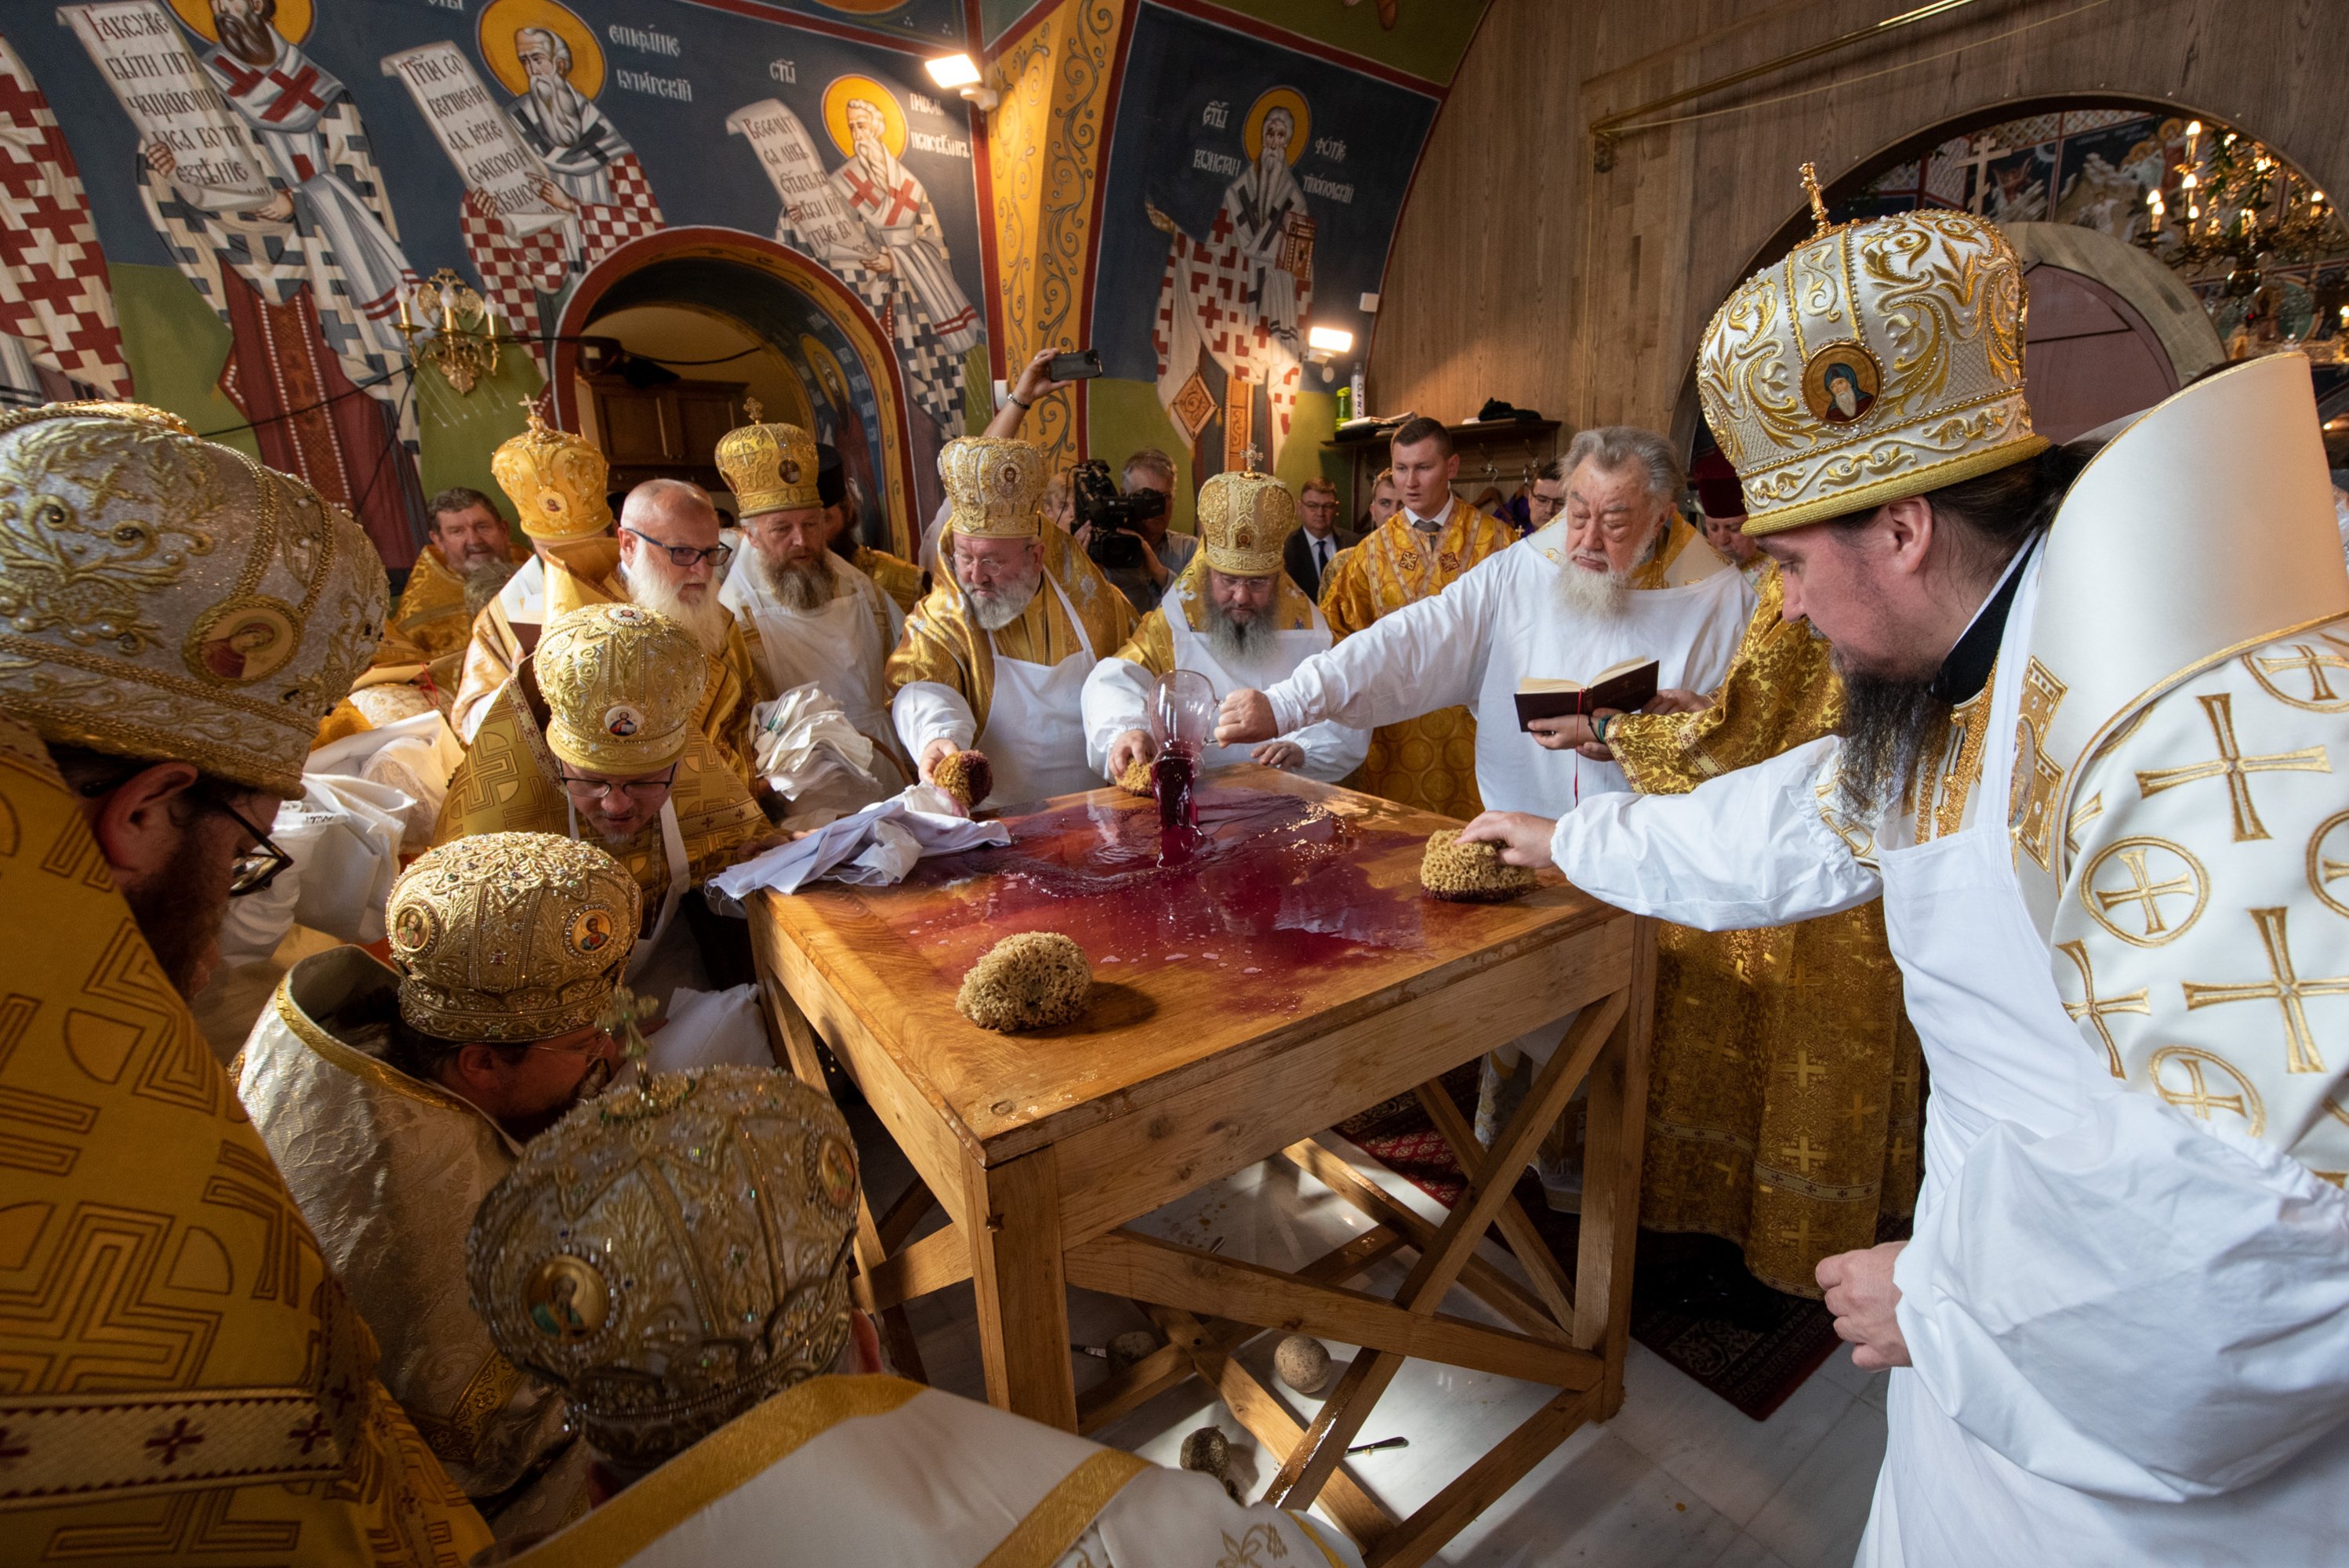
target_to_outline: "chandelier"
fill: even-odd
[[[2145,195],[2149,222],[2136,242],[2175,268],[2205,273],[2224,267],[2230,294],[2251,294],[2260,286],[2261,267],[2314,261],[2349,253],[2349,231],[2326,196],[2253,139],[2229,130],[2210,139],[2199,119],[2187,126],[2184,157],[2168,171],[2176,178],[2173,190],[2166,180]]]
[[[496,372],[500,355],[500,324],[489,302],[446,266],[399,297],[398,328],[406,345],[410,366],[432,365],[459,396],[468,394],[480,380]]]

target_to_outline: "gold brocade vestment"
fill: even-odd
[[[385,647],[378,650],[377,664],[405,662],[408,657],[431,664],[464,651],[471,635],[471,617],[466,614],[466,579],[445,564],[437,548],[428,544],[419,554],[406,583],[388,617]],[[517,564],[531,558],[527,551],[516,551],[512,558]]]
[[[850,564],[871,579],[895,603],[902,614],[911,614],[923,596],[924,571],[916,563],[868,546],[859,546]]]
[[[1413,527],[1406,513],[1400,511],[1334,560],[1323,584],[1320,606],[1336,642],[1366,628],[1385,614],[1438,592],[1475,565],[1513,543],[1516,536],[1506,524],[1456,499],[1443,529],[1433,537]],[[1484,810],[1475,778],[1475,721],[1466,708],[1453,707],[1375,729],[1359,779],[1362,790],[1418,809],[1465,820]]]
[[[1853,910],[1784,926],[1715,934],[1661,923],[1656,1016],[1640,1223],[1660,1231],[1702,1231],[1740,1243],[1750,1272],[1775,1288],[1814,1297],[1820,1258],[1876,1244],[1879,1216],[1912,1213],[1920,1173],[1921,1055],[1887,943],[1879,901]],[[1607,740],[1640,793],[1682,793],[1723,772],[1762,761],[1835,731],[1843,700],[1824,642],[1782,616],[1783,587],[1775,569],[1761,581],[1757,608],[1713,707],[1699,715],[1627,716],[1610,723]]]
[[[0,885],[6,886],[5,1031],[0,1034],[0,1161],[9,1168],[0,1213],[0,1560],[459,1565],[490,1544],[490,1532],[376,1377],[377,1343],[330,1271],[264,1144],[119,895],[77,803],[31,729],[0,717]]]
[[[486,1115],[436,1085],[418,1080],[380,1057],[382,1029],[352,1028],[353,1020],[387,1020],[395,1006],[399,975],[361,947],[341,946],[303,960],[285,975],[243,1049],[238,1092],[326,1254],[383,1346],[378,1372],[454,1480],[486,1508],[500,1504],[500,1532],[550,1530],[586,1511],[585,1458],[564,1431],[564,1400],[501,1357],[468,1299],[464,1283],[466,1234],[482,1199],[512,1167],[519,1150]]]
[[[1202,552],[1176,580],[1191,591],[1178,594],[1172,586],[1159,605],[1143,615],[1130,639],[1116,649],[1114,656],[1139,665],[1154,676],[1163,676],[1176,668],[1176,657],[1166,617],[1168,604],[1180,604],[1191,630],[1206,635],[1209,626],[1209,610],[1205,583],[1206,561]],[[1313,604],[1284,573],[1276,577],[1276,595],[1268,624],[1273,632],[1310,631],[1314,625]]]
[[[1045,527],[1041,535],[1044,579],[1020,616],[989,634],[969,617],[961,588],[951,574],[951,537],[941,546],[941,572],[930,593],[907,617],[905,632],[885,669],[885,683],[893,695],[913,682],[934,682],[957,691],[972,710],[975,738],[984,738],[993,693],[995,655],[1052,666],[1081,651],[1076,630],[1052,586],[1057,582],[1079,618],[1096,659],[1123,645],[1135,632],[1136,619],[1131,604],[1106,580],[1087,555],[1057,528]]]

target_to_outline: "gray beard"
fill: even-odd
[[[577,97],[562,77],[532,76],[530,79],[530,92],[542,116],[545,130],[552,143],[558,148],[568,148],[578,139],[582,129],[583,118],[579,110]]]
[[[1226,668],[1243,675],[1268,661],[1272,650],[1272,627],[1262,616],[1244,623],[1234,621],[1213,599],[1206,600],[1207,623],[1206,635],[1212,653]]]
[[[1020,583],[1009,583],[985,593],[967,588],[965,592],[966,609],[977,624],[983,630],[990,633],[1009,624],[1022,614],[1040,586],[1040,575]]]
[[[698,605],[683,600],[677,584],[651,571],[631,573],[623,569],[621,577],[631,602],[683,624],[709,654],[720,655],[725,651],[732,624],[731,613],[719,600],[713,583]]]
[[[833,585],[829,565],[821,558],[811,563],[776,563],[762,554],[754,555],[755,571],[767,593],[789,610],[809,614],[823,609],[832,600]]]
[[[1589,621],[1611,621],[1622,618],[1628,608],[1631,591],[1629,573],[1588,571],[1568,560],[1560,569],[1557,585],[1557,606],[1570,618]]]
[[[466,569],[462,573],[464,600],[467,615],[477,615],[497,596],[518,568],[517,563],[508,561],[492,560]]]

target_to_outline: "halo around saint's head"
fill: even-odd
[[[565,77],[576,91],[591,99],[598,97],[605,75],[605,59],[594,31],[583,19],[555,0],[492,0],[481,13],[477,36],[480,56],[498,80],[509,92],[518,96],[528,92],[528,74],[520,58],[516,36],[523,28],[541,28],[556,35],[568,47],[572,60]]]
[[[297,45],[305,40],[315,23],[315,0],[279,0],[270,25],[279,36]],[[170,0],[171,8],[186,26],[210,42],[218,43],[218,29],[211,0]]]
[[[1301,91],[1285,85],[1268,89],[1254,103],[1243,125],[1243,146],[1251,163],[1261,159],[1264,124],[1268,115],[1276,108],[1286,111],[1291,120],[1291,135],[1285,153],[1288,162],[1293,166],[1301,156],[1307,145],[1310,128],[1310,110]]]
[[[884,120],[882,141],[892,157],[903,157],[908,142],[908,129],[904,110],[892,92],[879,81],[867,76],[853,74],[835,78],[825,89],[822,108],[823,122],[836,149],[844,155],[853,155],[854,144],[849,120],[849,106],[852,101],[865,101],[878,110]]]
[[[813,335],[802,334],[797,341],[824,397],[839,412],[845,413],[852,407],[852,395],[847,378],[837,357],[829,347]]]

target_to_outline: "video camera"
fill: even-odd
[[[1140,566],[1145,543],[1141,535],[1141,524],[1166,514],[1170,499],[1160,491],[1145,490],[1124,495],[1118,490],[1107,462],[1094,459],[1078,466],[1071,475],[1071,493],[1076,523],[1090,528],[1086,551],[1091,558],[1101,568],[1126,569]]]

